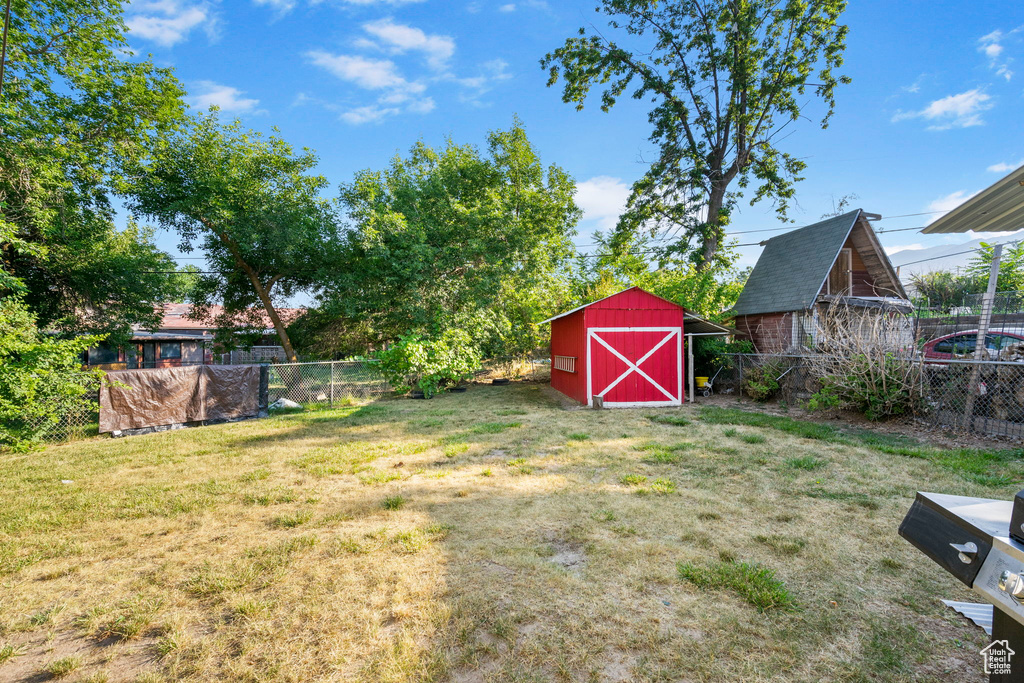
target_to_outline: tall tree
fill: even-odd
[[[753,181],[756,186],[751,204],[764,199],[774,202],[778,215],[784,219],[805,163],[778,147],[783,132],[809,110],[801,98],[809,88],[822,102],[821,127],[826,127],[835,106],[835,88],[850,80],[833,72],[842,64],[848,27],[838,24],[846,0],[603,0],[597,11],[609,16],[608,27],[623,38],[622,44],[596,29],[583,28],[540,62],[549,72],[549,87],[563,79],[562,100],[581,109],[592,88],[601,89],[601,108],[607,112],[628,89],[630,97],[654,103],[648,117],[653,129],[650,139],[659,149],[658,156],[635,184],[618,228],[620,240],[642,228],[679,238],[672,248],[679,253],[690,251],[693,239],[699,242],[690,257],[702,268],[713,266],[738,195],[731,184],[744,188]]]
[[[157,323],[152,304],[164,298],[167,280],[155,271],[173,268],[166,256],[154,247],[148,233],[132,226],[122,231],[115,229],[112,196],[118,192],[125,167],[144,159],[156,139],[174,129],[184,117],[183,92],[171,72],[127,55],[120,0],[14,0],[12,4],[3,90],[0,99],[0,268],[0,296],[20,290],[41,327],[128,334],[132,325]]]
[[[575,183],[558,165],[544,167],[518,119],[510,129],[489,134],[485,153],[470,145],[449,144],[438,150],[417,142],[406,158],[396,157],[385,171],[361,171],[352,182],[342,186],[341,200],[349,219],[344,266],[321,301],[321,308],[347,325],[360,324],[372,343],[390,342],[406,334],[436,335],[450,328],[467,328],[488,356],[504,355],[535,343],[528,329],[539,303],[533,295],[571,255],[571,239],[581,212],[574,203]]]
[[[297,154],[282,138],[242,130],[240,123],[221,124],[215,112],[199,115],[193,127],[160,141],[151,162],[141,166],[130,184],[129,208],[155,219],[163,226],[179,233],[183,252],[202,249],[212,270],[205,271],[191,291],[198,316],[209,318],[213,303],[223,303],[224,314],[215,321],[222,327],[233,325],[244,329],[263,328],[261,308],[275,330],[289,360],[297,357],[278,308],[281,301],[303,290],[314,290],[321,281],[321,268],[328,264],[337,242],[336,220],[331,204],[319,194],[328,184],[324,177],[307,173],[318,163],[315,154],[306,148]]]

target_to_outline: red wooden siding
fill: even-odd
[[[684,311],[681,306],[648,293],[638,288],[631,288],[552,321],[551,336],[552,362],[555,356],[577,357],[576,372],[570,373],[552,368],[552,388],[584,404],[589,403],[588,387],[596,396],[615,382],[604,397],[607,403],[634,403],[682,401],[683,365],[681,353]],[[588,333],[596,328],[671,328],[663,330],[618,330],[598,333],[608,346],[594,340]],[[653,350],[639,367],[644,374],[633,371],[616,384],[615,381],[631,368],[615,352],[635,365]],[[666,391],[659,390],[650,379]],[[676,333],[666,339],[673,329]]]
[[[586,403],[586,350],[584,324],[585,308],[551,322],[551,352],[552,356],[551,387],[581,403]],[[554,368],[554,356],[566,356],[575,358],[576,373],[571,373]]]

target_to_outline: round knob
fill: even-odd
[[[1019,574],[1014,573],[1008,570],[1004,570],[1001,574],[998,583],[998,587],[1015,599],[1020,599],[1024,598],[1024,578]]]

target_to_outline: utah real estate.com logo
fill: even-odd
[[[984,659],[984,674],[1007,675],[1011,674],[1011,666],[1010,661],[1015,652],[1010,648],[1007,640],[996,640],[981,650],[980,653]]]

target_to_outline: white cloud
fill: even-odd
[[[511,3],[500,6],[498,9],[498,11],[506,13],[514,12],[516,10],[516,6],[514,3]]]
[[[398,71],[393,61],[372,59],[354,55],[336,55],[322,51],[309,51],[306,56],[316,65],[325,69],[343,80],[351,82],[364,89],[396,89],[417,88],[421,92],[424,86],[408,82]]]
[[[295,8],[297,3],[296,0],[253,0],[256,5],[269,7],[276,10],[282,15],[286,14]]]
[[[437,70],[443,70],[456,49],[454,40],[448,36],[426,33],[420,29],[406,25],[396,24],[389,18],[363,24],[363,29],[380,41],[385,49],[395,54],[402,54],[409,51],[421,52],[431,67]],[[372,41],[362,39],[359,43],[366,48],[373,45]]]
[[[167,47],[171,46],[186,39],[193,29],[201,27],[211,39],[216,38],[217,19],[207,3],[190,3],[179,0],[149,0],[131,4],[125,20],[130,32],[135,35]]]
[[[955,208],[972,197],[978,194],[978,191],[970,193],[961,190],[937,199],[927,205],[926,211],[931,212],[948,212]],[[937,220],[937,217],[931,220]]]
[[[608,176],[599,176],[577,183],[577,192],[574,200],[584,213],[584,220],[592,220],[597,222],[597,229],[607,232],[615,228],[619,217],[624,210],[630,193],[630,187],[619,178]]]
[[[188,98],[189,105],[204,110],[216,105],[221,111],[239,113],[252,112],[259,103],[258,99],[240,97],[244,93],[236,88],[220,84],[207,80],[196,82],[197,92]]]
[[[1010,163],[1000,162],[987,167],[987,171],[995,173],[1007,173],[1016,169],[1024,165],[1024,159],[1021,159],[1014,163]]]
[[[927,129],[932,130],[946,130],[952,128],[965,128],[984,124],[980,113],[991,108],[991,97],[978,87],[960,94],[948,96],[932,102],[922,110],[914,112],[897,112],[892,118],[893,122],[909,119],[920,118],[933,122]]]
[[[435,106],[433,99],[428,97],[419,97],[427,88],[423,83],[410,81],[403,77],[394,63],[389,60],[372,59],[356,55],[336,55],[321,51],[311,51],[306,54],[311,62],[325,69],[339,78],[366,90],[381,91],[376,103],[348,110],[341,114],[341,120],[354,125],[376,121],[401,111],[396,105],[406,104],[406,111],[422,114],[429,113]]]
[[[339,2],[350,5],[365,6],[381,5],[384,6],[397,6],[424,2],[427,0],[339,0]],[[261,6],[267,6],[278,11],[282,15],[286,14],[291,11],[299,4],[299,0],[253,0],[254,4]],[[309,5],[316,5],[321,4],[322,0],[309,0]]]
[[[1002,41],[1022,29],[1018,28],[1005,34],[1000,30],[996,30],[979,39],[979,45],[978,50],[988,57],[990,68],[996,71],[997,75],[1008,81],[1012,79],[1013,72],[1010,68],[1011,58],[1001,59],[1005,49]]]
[[[892,247],[885,247],[886,254],[890,256],[900,252],[907,251],[922,250],[928,247],[919,243],[911,243],[913,244],[890,246]]]
[[[456,43],[450,36],[429,33],[415,27],[397,23],[391,17],[362,24],[365,34],[356,38],[349,44],[359,51],[387,52],[390,56],[422,56],[430,70],[424,73],[422,66],[415,79],[406,76],[407,69],[416,67],[406,59],[401,68],[393,59],[363,54],[338,54],[322,50],[312,50],[304,54],[311,63],[360,88],[377,92],[376,102],[346,109],[341,119],[353,124],[375,121],[402,111],[419,114],[427,114],[436,108],[435,99],[426,95],[427,88],[443,83],[453,83],[461,87],[459,100],[478,106],[484,106],[479,99],[496,82],[512,78],[507,61],[495,59],[478,64],[478,74],[461,78],[448,66],[456,51]],[[313,101],[309,96],[301,101]]]
[[[346,122],[355,125],[379,121],[388,116],[399,113],[400,110],[396,108],[382,108],[374,105],[361,107],[347,111],[341,114],[340,118]]]
[[[410,102],[406,107],[407,110],[414,113],[426,114],[434,110],[436,105],[433,99],[429,97],[424,97],[426,98],[417,99]]]

